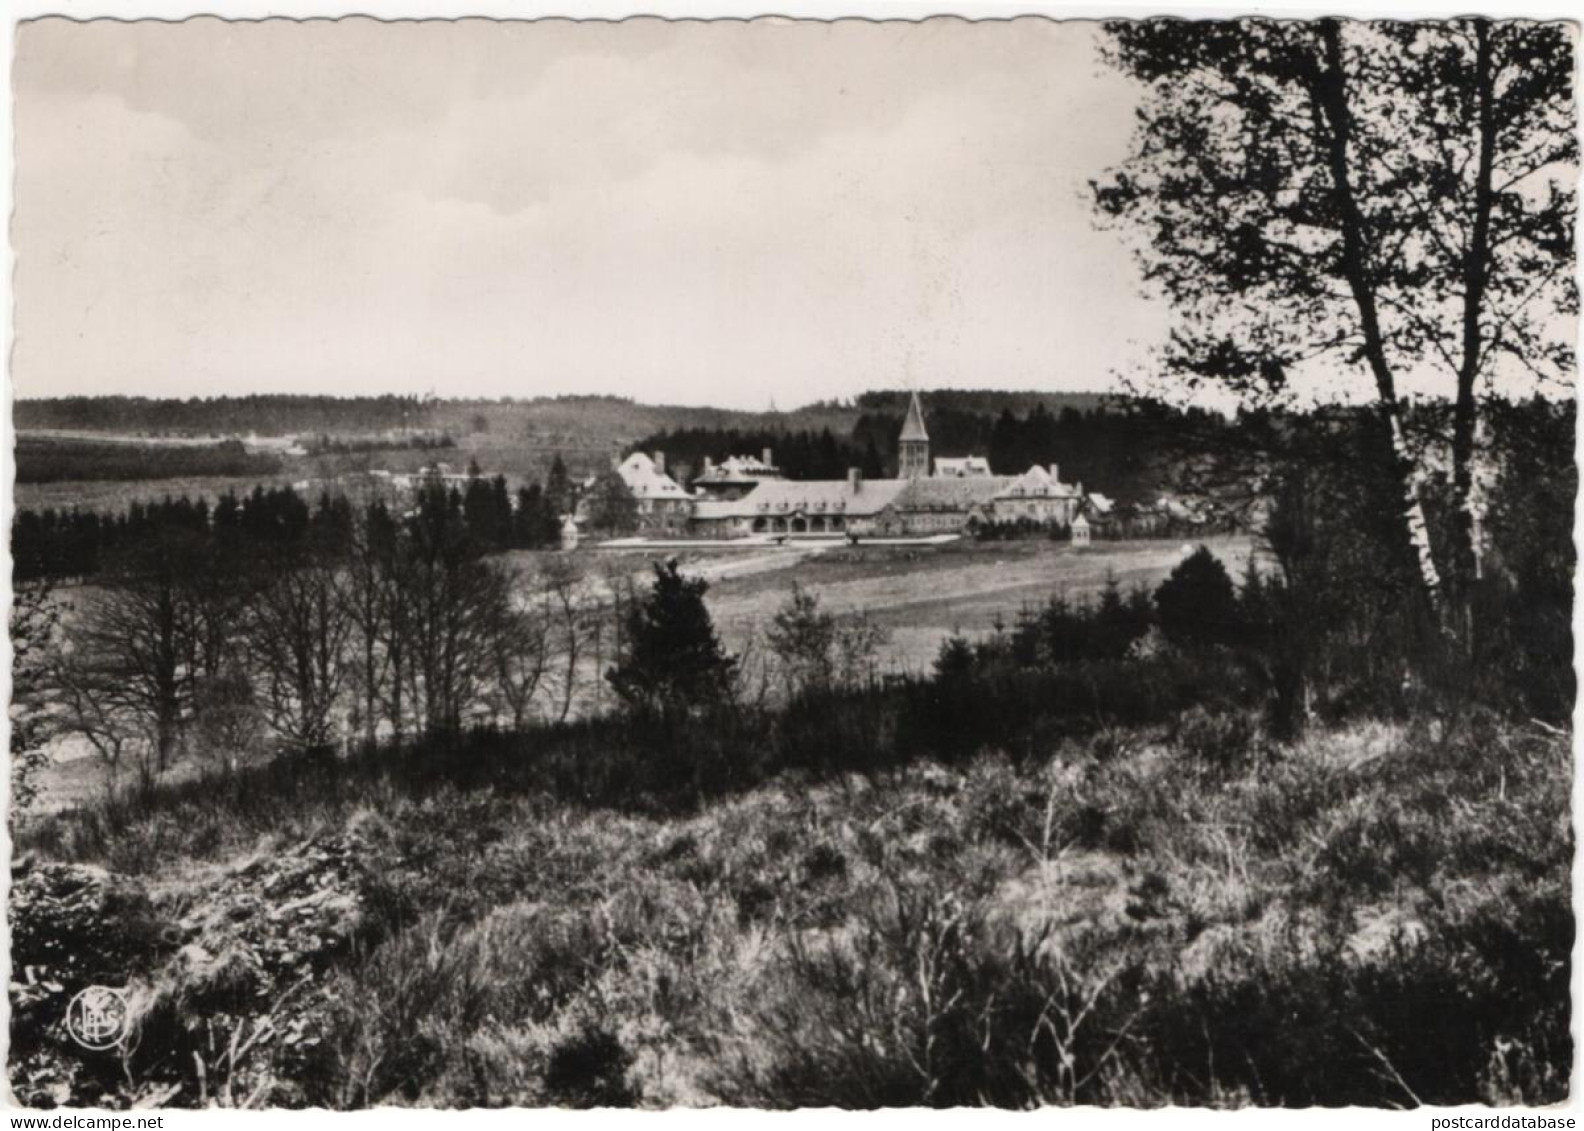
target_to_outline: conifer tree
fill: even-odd
[[[1157,590],[1155,596],[1162,631],[1172,643],[1188,647],[1229,643],[1237,636],[1238,606],[1233,584],[1225,568],[1206,546],[1201,546],[1177,566]]]
[[[619,697],[633,710],[667,713],[723,702],[730,697],[736,660],[724,651],[703,598],[709,586],[703,579],[684,577],[675,558],[654,567],[654,582],[650,594],[630,607],[625,628],[626,654],[621,664],[606,676]]]

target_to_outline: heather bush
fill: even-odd
[[[1017,1107],[1062,1102],[1413,1106],[1419,1103],[1554,1102],[1564,1096],[1571,1049],[1566,985],[1572,939],[1564,745],[1504,728],[1507,795],[1465,777],[1473,751],[1465,744],[1436,745],[1406,732],[1366,729],[1358,735],[1316,737],[1301,760],[1238,763],[1197,785],[1169,777],[1171,763],[1147,748],[1127,762],[1030,772],[998,757],[972,762],[951,794],[970,843],[1004,844],[1032,878],[1071,873],[1070,884],[1115,885],[1119,918],[1014,917],[1010,891],[978,887],[958,868],[889,875],[880,898],[856,904],[846,933],[789,936],[756,983],[747,1017],[739,1016],[716,1086],[729,1100],[772,1106],[990,1103]],[[1136,860],[1132,880],[1073,858],[1099,845]],[[1025,849],[1042,833],[1045,798],[1056,799],[1055,851],[1029,856]],[[1531,856],[1521,865],[1511,851],[1522,838]]]
[[[1172,728],[1172,741],[1178,752],[1192,764],[1213,773],[1225,774],[1237,768],[1251,756],[1256,736],[1246,714],[1238,711],[1225,711],[1213,714],[1200,707],[1193,707],[1174,720]]]

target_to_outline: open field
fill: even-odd
[[[47,483],[14,483],[14,500],[16,508],[69,510],[74,507],[107,513],[117,513],[124,510],[134,501],[146,502],[185,496],[194,501],[202,499],[212,503],[229,489],[241,496],[261,484],[267,487],[289,483],[302,474],[283,473],[277,476],[206,477],[137,481],[66,481]]]
[[[706,599],[714,621],[730,649],[738,649],[765,629],[797,583],[818,594],[823,609],[833,613],[866,612],[890,632],[881,663],[890,672],[919,672],[929,669],[943,640],[955,632],[972,637],[992,632],[998,623],[1010,626],[1024,606],[1037,607],[1059,593],[1075,599],[1099,597],[1111,575],[1124,590],[1158,585],[1195,544],[1177,540],[1100,541],[1080,551],[1067,543],[1036,540],[1012,542],[961,541],[935,546],[888,546],[817,541],[748,548],[592,550],[579,553],[594,571],[627,567],[639,582],[647,581],[649,563],[677,557],[686,572],[711,583]],[[1203,540],[1234,578],[1240,577],[1255,546],[1251,535],[1215,536]],[[507,558],[529,569],[546,554],[516,551]]]
[[[1023,605],[1038,606],[1060,592],[1074,598],[1098,596],[1112,575],[1123,589],[1157,586],[1182,558],[1185,544],[1181,540],[1098,543],[1080,551],[1065,543],[1033,540],[1022,542],[961,542],[939,547],[792,547],[755,552],[684,557],[692,570],[712,581],[708,601],[715,620],[729,642],[740,642],[755,630],[762,630],[787,597],[794,580],[817,593],[825,610],[837,613],[865,611],[891,632],[886,664],[895,670],[922,671],[931,664],[942,640],[956,631],[971,636],[991,632],[998,622],[1010,625]],[[1249,536],[1207,538],[1206,543],[1235,578],[1241,574],[1254,547]]]

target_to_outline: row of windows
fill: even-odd
[[[757,516],[752,519],[749,528],[755,533],[839,533],[848,530],[845,515],[815,516]],[[905,517],[893,514],[879,520],[878,527],[888,533],[915,531],[955,531],[978,519],[954,511],[939,513],[916,513]],[[1016,518],[1020,509],[1029,518],[1065,518],[1061,513],[1053,514],[1044,508],[1029,507],[1023,508],[997,507],[996,518]]]
[[[839,515],[828,518],[821,516],[806,519],[798,517],[788,519],[777,517],[758,517],[753,520],[752,530],[757,533],[823,533],[842,532],[846,529],[844,517]]]

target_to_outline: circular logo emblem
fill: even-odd
[[[90,1050],[101,1051],[114,1047],[124,1038],[129,1017],[127,1000],[119,990],[102,986],[90,986],[77,994],[69,1004],[66,1015],[66,1029],[77,1043]]]

